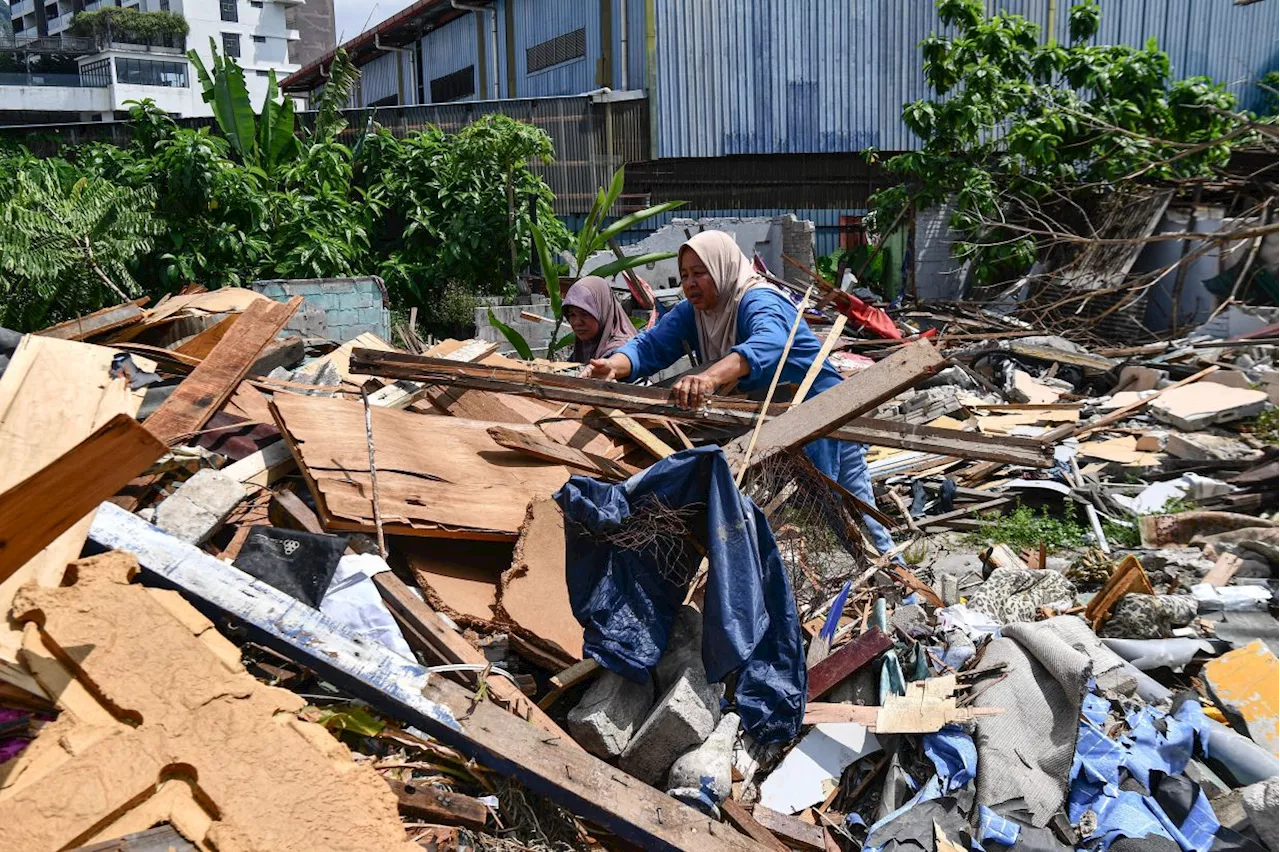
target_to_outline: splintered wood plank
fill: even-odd
[[[657,458],[662,459],[674,454],[675,450],[642,425],[625,413],[616,409],[599,409],[602,414],[625,432],[629,436]]]
[[[545,460],[584,470],[593,475],[614,479],[626,479],[640,470],[625,463],[594,455],[552,440],[542,435],[498,425],[488,427],[488,434],[502,446]]]
[[[149,298],[145,297],[130,302],[101,309],[95,312],[44,329],[36,333],[37,335],[67,340],[80,341],[142,320],[143,313],[142,306],[149,302]]]
[[[254,301],[201,362],[162,405],[146,421],[146,426],[156,437],[170,445],[180,443],[202,427],[211,415],[224,405],[265,347],[285,325],[302,301],[302,297],[295,297],[285,304],[263,299]]]
[[[720,808],[727,820],[752,839],[774,852],[790,852],[789,847],[781,841],[755,819],[745,808],[732,798],[727,798],[720,804]]]
[[[90,536],[99,546],[135,552],[144,570],[204,605],[231,616],[275,650],[316,671],[322,677],[364,699],[381,712],[405,722],[500,774],[508,775],[574,813],[601,826],[630,843],[644,849],[710,852],[759,849],[755,843],[576,747],[567,737],[550,734],[443,678],[377,644],[351,638],[347,630],[317,610],[298,606],[294,599],[207,554],[168,535],[118,507],[105,503],[96,513]]]
[[[179,346],[175,347],[175,351],[196,358],[202,359],[206,358],[217,344],[235,324],[240,315],[233,314],[224,318],[190,338]]]
[[[432,822],[463,826],[477,830],[484,830],[490,812],[484,803],[472,797],[446,790],[428,783],[406,783],[390,777],[383,778],[397,796],[400,813]]]
[[[757,822],[779,838],[789,846],[814,852],[826,852],[826,833],[824,828],[806,823],[793,816],[786,815],[757,804],[753,809],[752,815]]]
[[[166,452],[166,448],[129,415],[118,414],[86,439],[51,463],[0,494],[0,582],[8,578],[51,542],[121,488]]]
[[[893,647],[893,640],[876,626],[872,628],[813,666],[808,672],[808,700],[813,702],[885,651]]]
[[[762,425],[750,463],[758,462],[778,452],[793,449],[825,436],[867,411],[918,383],[944,367],[947,363],[930,342],[922,340],[900,348],[896,352],[859,373],[855,380],[846,381],[788,410]],[[724,449],[732,467],[746,454],[749,436],[743,436],[730,443]]]

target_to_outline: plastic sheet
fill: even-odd
[[[645,501],[656,500],[669,510],[697,506],[705,512],[708,569],[704,609],[702,656],[709,681],[716,682],[737,671],[736,703],[745,729],[760,744],[788,740],[798,735],[803,715],[807,678],[801,632],[789,582],[764,513],[739,492],[723,454],[718,447],[704,447],[678,452],[617,486],[576,475],[554,495],[566,518],[566,571],[571,607],[584,629],[584,651],[604,667],[638,682],[644,681],[666,647],[672,618],[683,597],[683,587],[663,575],[669,566],[659,565],[654,550],[624,550],[605,541],[603,536],[620,528]]]

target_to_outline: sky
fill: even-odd
[[[411,4],[412,0],[334,0],[335,14],[335,29],[339,45],[355,37],[369,27],[382,21]]]

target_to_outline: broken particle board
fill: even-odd
[[[510,568],[503,573],[496,609],[500,621],[513,625],[531,642],[548,646],[574,660],[582,659],[583,629],[574,616],[570,603],[566,579],[564,517],[555,501],[545,496],[531,501],[516,545]]]
[[[199,430],[214,412],[223,406],[257,359],[260,353],[274,338],[301,303],[302,297],[295,297],[285,304],[265,300],[255,301],[236,321],[206,357],[146,421],[147,428],[161,440],[170,445],[180,442]]]
[[[530,498],[554,492],[569,479],[568,468],[536,460],[498,445],[486,431],[491,424],[453,418],[425,417],[410,412],[373,408],[372,425],[382,521],[386,533],[515,541]],[[273,402],[279,426],[307,479],[326,530],[374,532],[368,454],[363,405],[353,401],[279,394]]]
[[[1180,429],[1191,432],[1206,429],[1214,425],[1252,417],[1262,412],[1270,401],[1266,392],[1252,389],[1232,387],[1208,380],[1168,389],[1159,398],[1152,402],[1148,410],[1156,420],[1173,425]]]
[[[58,658],[74,662],[75,676],[121,725],[77,749],[53,771],[30,778],[0,799],[0,850],[57,850],[79,843],[153,799],[166,780],[184,779],[211,815],[203,836],[188,838],[202,848],[251,850],[412,849],[397,816],[396,797],[372,768],[354,763],[347,749],[321,727],[295,718],[305,702],[291,692],[262,685],[236,664],[234,668],[210,652],[188,623],[206,624],[198,614],[180,620],[145,589],[131,582],[138,565],[131,554],[115,552],[71,564],[65,585],[49,588],[26,585],[15,598],[15,613],[24,620],[40,622],[40,636]]]
[[[0,381],[0,491],[7,490],[63,455],[118,414],[135,415],[141,399],[130,392],[126,380],[109,376],[114,349],[77,342],[29,335],[22,339]],[[0,616],[7,619],[13,595],[22,584],[33,578],[43,583],[56,583],[67,563],[79,556],[91,517],[85,515],[0,585]],[[16,662],[22,633],[12,621],[0,623],[0,679],[31,692],[40,690]]]
[[[1205,664],[1202,671],[1202,677],[1213,699],[1240,733],[1248,735],[1260,746],[1273,755],[1280,756],[1280,701],[1276,698],[1280,691],[1280,663],[1259,639],[1243,647],[1232,651]]]
[[[394,540],[393,552],[401,555],[432,608],[447,615],[457,623],[474,626],[490,626],[494,618],[494,607],[497,602],[499,578],[511,562],[512,546],[505,542],[468,541],[457,539],[430,539],[404,537]]]

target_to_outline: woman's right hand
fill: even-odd
[[[584,366],[580,374],[581,377],[612,381],[617,379],[616,370],[607,358],[603,359],[591,359],[588,364]]]

